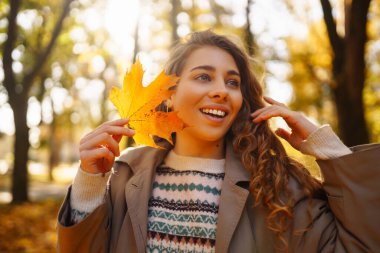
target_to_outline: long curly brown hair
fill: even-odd
[[[243,97],[243,105],[226,137],[232,141],[234,150],[239,155],[245,169],[249,171],[251,176],[249,185],[249,189],[254,199],[255,205],[261,205],[268,209],[267,224],[268,228],[274,232],[278,240],[278,249],[288,252],[288,243],[283,233],[288,230],[293,218],[292,206],[295,204],[287,184],[292,176],[297,181],[310,198],[321,186],[320,182],[313,178],[303,165],[289,157],[280,141],[270,128],[267,122],[256,124],[250,120],[250,113],[264,106],[262,89],[252,69],[250,58],[244,49],[225,36],[207,30],[190,34],[185,40],[180,42],[172,49],[170,58],[166,66],[166,73],[180,75],[190,53],[196,49],[205,46],[215,46],[228,52],[235,60],[241,76],[241,90]]]

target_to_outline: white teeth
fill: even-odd
[[[226,112],[220,110],[214,109],[202,109],[202,112],[210,114],[217,115],[223,117],[226,115]]]

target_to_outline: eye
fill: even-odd
[[[211,79],[209,75],[205,74],[202,74],[198,76],[197,75],[196,79],[202,81],[211,81]]]
[[[228,81],[227,79],[227,84],[235,87],[239,87],[240,83],[238,80],[234,79],[229,79]]]

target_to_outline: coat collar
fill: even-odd
[[[127,163],[133,171],[134,175],[127,183],[125,189],[125,193],[127,204],[131,218],[132,224],[137,246],[139,252],[145,252],[147,237],[148,204],[151,193],[155,170],[163,161],[167,154],[170,150],[157,149],[146,147],[133,149],[133,152],[127,152],[120,157],[118,161]],[[243,167],[238,156],[233,151],[231,143],[227,143],[226,154],[225,177],[222,186],[218,216],[218,222],[216,234],[216,252],[228,252],[228,248],[235,230],[242,215],[249,194],[248,190],[237,185],[237,183],[249,181],[250,177],[249,173]]]
[[[151,195],[155,169],[162,163],[169,150],[160,149],[156,149],[148,147],[139,147],[132,150],[127,150],[117,161],[127,163],[133,172],[133,176],[127,183],[125,187],[125,196],[132,225],[137,248],[139,253],[142,253],[146,251],[147,234],[148,210],[148,203]]]
[[[136,148],[127,148],[119,158],[117,161],[127,163],[131,168],[135,176],[136,175],[147,170],[154,170],[157,166],[161,164],[166,156],[170,150],[150,148],[151,147],[140,147]],[[226,146],[226,168],[225,172],[227,177],[235,184],[239,182],[246,181],[250,181],[250,176],[249,172],[245,170],[239,158],[233,150],[232,143],[228,142]]]
[[[225,176],[229,178],[233,184],[235,184],[239,182],[243,182],[250,181],[250,174],[244,167],[241,162],[239,157],[238,156],[233,150],[232,143],[228,143],[226,149],[226,165]]]
[[[217,229],[216,234],[216,240],[215,251],[219,253],[223,253],[227,252],[233,236],[234,232],[238,225],[240,219],[243,214],[247,199],[249,195],[249,191],[248,190],[237,185],[237,183],[249,181],[250,176],[241,163],[239,158],[233,151],[232,144],[228,143],[226,150],[226,160],[225,175],[222,187],[219,205]]]

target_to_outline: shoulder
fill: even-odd
[[[295,205],[305,200],[310,200],[312,199],[325,201],[327,200],[327,196],[325,192],[322,187],[321,187],[317,189],[310,195],[307,194],[306,190],[303,186],[295,177],[291,176],[289,178],[288,185],[288,189],[290,192]],[[312,177],[311,174],[310,177]]]
[[[353,152],[357,153],[358,152],[377,152],[378,155],[380,151],[380,143],[370,143],[368,144],[364,144],[351,147],[350,148]]]

